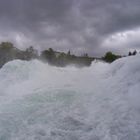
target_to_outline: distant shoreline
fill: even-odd
[[[9,42],[2,42],[0,45],[0,67],[1,67],[6,63],[12,60],[18,59],[23,60],[30,61],[28,60],[36,59],[40,60],[54,66],[63,67],[70,65],[75,65],[79,67],[87,67],[91,65],[93,60],[98,59],[96,60],[101,60],[106,62],[111,63],[117,59],[121,58],[123,56],[116,55],[111,52],[107,52],[104,57],[99,58],[93,57],[89,57],[87,53],[84,54],[80,56],[77,56],[73,54],[69,51],[67,53],[55,51],[51,48],[48,49],[41,52],[41,53],[39,56],[37,50],[35,50],[32,46],[28,48],[24,51],[17,48],[11,43]],[[135,51],[132,53],[129,52],[129,55],[135,55],[136,53],[136,51]]]

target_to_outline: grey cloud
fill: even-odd
[[[107,46],[102,49],[102,43],[110,36],[116,33],[134,29],[134,30],[140,26],[140,1],[138,0],[90,0],[9,0],[0,0],[0,42],[3,39],[8,40],[12,40],[18,46],[22,48],[27,47],[32,44],[33,45],[40,50],[42,50],[46,48],[53,47],[54,49],[67,51],[69,49],[75,53],[84,53],[85,51],[92,55],[101,55],[108,50]],[[129,51],[130,46],[123,46],[119,52],[126,50],[126,47]],[[113,48],[111,49],[117,52],[117,48]],[[130,42],[131,37],[128,41]]]
[[[103,1],[105,0],[95,0],[94,2],[91,0],[89,2],[85,2],[81,9],[81,11],[86,18],[87,16],[87,21],[89,18],[91,23],[98,31],[98,32],[106,34],[110,33],[117,32],[124,30],[126,30],[130,28],[134,28],[140,25],[140,1],[136,0],[131,1],[131,0],[109,0]]]

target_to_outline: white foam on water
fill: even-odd
[[[68,67],[64,68],[52,67],[37,60],[29,61],[29,62],[17,60],[5,64],[0,71],[0,140],[140,140],[140,105],[139,101],[140,97],[140,55],[120,59],[111,64],[107,64],[102,62],[93,62],[92,67],[82,68]]]

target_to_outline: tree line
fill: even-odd
[[[81,67],[82,66],[90,66],[93,60],[98,58],[93,57],[89,57],[87,53],[81,56],[77,56],[73,54],[71,54],[70,49],[67,53],[55,51],[51,48],[48,49],[41,52],[41,53],[39,56],[37,50],[32,46],[24,50],[21,50],[17,48],[10,42],[2,42],[0,45],[0,67],[1,67],[7,62],[15,59],[26,60],[28,61],[32,59],[38,59],[45,62],[50,63],[48,64],[62,67],[69,65],[76,65]],[[108,52],[101,58],[98,59],[111,63],[117,59],[121,58],[122,56],[114,54],[112,52]],[[128,56],[134,55],[138,54],[137,53],[136,49],[135,51],[131,52],[128,53]]]
[[[77,56],[70,53],[72,52],[68,51],[67,53],[54,51],[52,48],[50,48],[46,50],[42,51],[40,55],[38,55],[38,53],[36,49],[33,48],[35,47],[30,46],[30,47],[24,50],[21,50],[15,47],[12,43],[8,42],[2,42],[0,45],[0,67],[1,67],[7,62],[15,59],[26,60],[28,61],[32,59],[38,59],[42,61],[46,62],[52,65],[64,67],[65,66],[72,64],[79,66],[90,66],[94,58],[88,56],[88,54],[84,54],[83,56]]]

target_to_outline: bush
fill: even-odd
[[[116,55],[111,52],[107,52],[103,58],[106,62],[110,62],[110,63],[114,61],[119,58],[121,57],[117,55]]]

